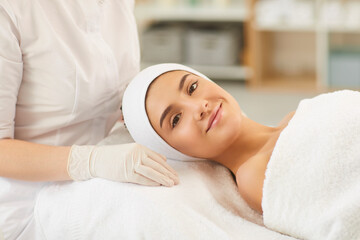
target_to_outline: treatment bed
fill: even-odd
[[[14,215],[22,224],[26,223],[15,239],[48,239],[82,239],[86,240],[93,239],[154,239],[158,240],[165,239],[211,239],[282,240],[295,239],[265,228],[261,216],[249,208],[239,194],[234,180],[229,170],[218,164],[209,161],[197,162],[182,162],[168,160],[169,164],[179,173],[180,184],[170,188],[164,187],[149,187],[126,183],[120,183],[97,179],[81,182],[59,182],[46,184],[38,193],[33,207],[23,211],[27,217],[23,218],[18,214]],[[108,138],[104,139],[100,144],[115,144],[133,141],[119,122]],[[1,226],[7,226],[0,222]]]

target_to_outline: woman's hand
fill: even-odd
[[[163,156],[143,146],[136,143],[129,143],[129,144],[98,146],[81,146],[73,145],[70,152],[67,167],[69,176],[74,180],[85,180],[96,177],[104,178],[109,180],[123,182],[130,182],[145,185],[156,186],[160,185],[171,186],[180,183],[177,174],[166,162],[166,158]]]

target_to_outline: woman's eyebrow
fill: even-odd
[[[160,121],[160,126],[162,129],[162,125],[163,121],[168,113],[170,112],[173,106],[174,105],[169,105],[164,111],[161,116]]]
[[[170,112],[173,107],[173,105],[171,105],[167,107],[162,114],[160,118],[160,126],[162,129],[162,125],[163,121],[168,113]],[[179,86],[179,91],[182,91],[183,87],[187,77],[191,74],[190,73],[188,74],[183,75],[183,76],[180,81]]]
[[[182,91],[182,89],[186,80],[187,76],[191,75],[189,74],[185,74],[181,79],[181,80],[179,84],[179,91]]]

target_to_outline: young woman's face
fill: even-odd
[[[216,84],[198,76],[184,71],[172,71],[164,74],[159,77],[153,82],[148,90],[146,100],[146,110],[151,124],[157,133],[170,145],[182,153],[195,157],[211,159],[216,157],[228,148],[235,140],[239,136],[241,128],[242,114],[239,106],[234,98],[224,90]]]

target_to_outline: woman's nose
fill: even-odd
[[[201,101],[200,101],[197,107],[198,107],[197,111],[195,111],[195,119],[197,120],[201,120],[209,114],[209,112],[208,101],[204,100],[203,100]]]

